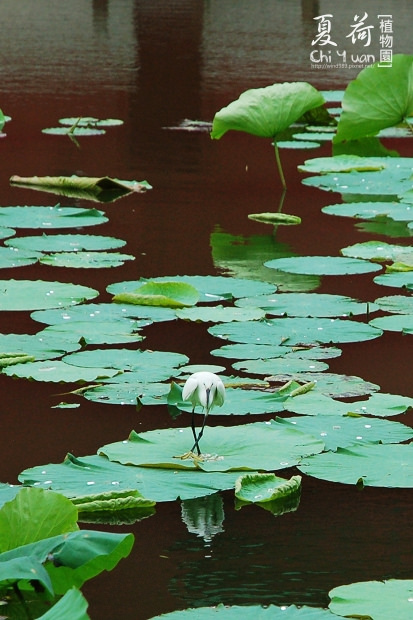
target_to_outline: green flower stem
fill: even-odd
[[[273,145],[274,143],[275,156],[280,177],[284,190],[288,189],[287,188],[285,179],[284,175],[280,158],[278,146],[276,142],[276,140],[274,140]]]

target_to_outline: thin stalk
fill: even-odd
[[[281,163],[278,146],[276,140],[274,139],[273,145],[274,143],[275,156],[278,170],[282,184],[284,190],[288,189],[287,188],[285,179]]]

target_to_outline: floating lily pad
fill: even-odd
[[[322,208],[323,212],[331,215],[335,215],[343,217],[352,217],[360,219],[371,219],[379,217],[388,217],[395,221],[413,221],[413,206],[405,203],[391,202],[381,202],[349,202],[329,205]]]
[[[59,124],[71,127],[75,125],[78,127],[90,127],[88,126],[107,127],[120,126],[125,122],[120,119],[100,119],[93,117],[67,117],[59,119]]]
[[[237,370],[242,372],[267,376],[283,373],[318,372],[328,369],[328,364],[314,360],[294,359],[282,357],[284,358],[271,358],[250,360],[246,360],[234,363],[232,367]]]
[[[89,136],[102,135],[106,133],[105,129],[100,129],[97,127],[83,127],[79,126],[71,128],[63,127],[51,127],[42,129],[42,133],[52,135],[69,135],[78,137],[81,136]]]
[[[165,276],[149,280],[127,281],[109,285],[107,289],[108,292],[116,295],[122,292],[132,292],[138,287],[147,282],[161,283],[170,281],[187,283],[198,290],[200,295],[199,302],[214,302],[258,294],[269,294],[275,291],[275,287],[267,282],[220,276]]]
[[[88,287],[67,283],[36,280],[38,281],[24,280],[4,280],[0,282],[0,288],[2,292],[0,300],[0,310],[14,311],[19,310],[32,310],[63,307],[81,303],[88,299],[92,299],[98,295],[98,291]]]
[[[71,251],[69,252],[60,252],[41,257],[39,262],[52,266],[72,268],[108,268],[121,266],[127,261],[136,259],[133,255],[124,254],[116,252],[91,252],[93,251],[84,252],[80,251],[76,252]]]
[[[107,222],[108,219],[103,212],[95,209],[86,209],[78,207],[63,207],[57,205],[52,207],[42,206],[24,206],[0,207],[0,226],[10,226],[16,228],[50,229],[55,228],[70,228],[83,227],[101,224]]]
[[[118,248],[124,246],[126,242],[123,240],[107,236],[76,234],[70,234],[52,235],[44,234],[39,236],[28,236],[15,238],[5,241],[5,245],[12,247],[31,251],[44,252],[74,252],[87,251],[106,250]]]
[[[72,352],[81,348],[80,344],[76,342],[76,338],[67,339],[51,334],[46,335],[43,331],[36,334],[0,334],[0,351],[10,351],[24,355],[30,354],[37,360],[54,359],[62,356],[66,353]]]
[[[42,255],[41,253],[30,251],[21,250],[16,248],[8,247],[0,247],[0,268],[11,268],[30,265],[38,262]]]
[[[281,224],[284,225],[297,225],[301,223],[301,218],[298,216],[277,212],[274,213],[270,212],[264,213],[249,214],[247,219],[249,219],[263,223],[270,224],[277,226]]]
[[[318,131],[318,132],[313,131],[310,136],[307,132],[299,133],[294,133],[292,137],[299,142],[306,143],[309,138],[323,142],[331,141],[333,137],[332,133],[326,132],[322,132]]]
[[[315,387],[323,394],[335,398],[349,398],[362,396],[380,390],[378,385],[366,381],[356,376],[323,372],[319,373],[304,372],[295,374],[283,374],[267,377],[267,380],[283,384],[292,380],[304,383],[315,383]]]
[[[399,620],[410,620],[412,616],[413,584],[413,580],[391,579],[382,581],[369,581],[353,583],[333,588],[329,593],[331,600],[328,608],[334,613],[341,617],[366,618],[374,618],[374,620],[388,620],[393,617]]]
[[[105,404],[130,405],[134,406],[138,409],[144,405],[167,405],[167,395],[170,388],[169,384],[155,382],[145,383],[140,383],[141,377],[140,373],[129,372],[125,372],[108,380],[110,382],[102,381],[98,386],[93,386],[87,390],[82,391],[82,395],[88,400]]]
[[[331,157],[323,157],[306,160],[304,164],[297,166],[301,172],[316,173],[349,172],[356,171],[360,172],[373,171],[378,171],[384,169],[386,165],[384,158],[372,158],[355,155],[342,154]]]
[[[293,257],[270,260],[265,262],[265,266],[274,269],[295,273],[313,275],[334,275],[361,274],[379,271],[381,267],[364,260],[341,257],[323,256],[301,256],[299,257]]]
[[[209,333],[220,338],[240,343],[251,343],[277,345],[285,343],[290,346],[303,344],[334,343],[365,341],[379,337],[382,332],[367,324],[344,319],[306,318],[284,318],[280,319],[270,319],[264,322],[236,322],[224,324],[218,324],[209,328]]]
[[[170,280],[161,282],[153,281],[149,281],[130,292],[123,292],[115,294],[112,300],[116,303],[126,303],[142,305],[149,305],[176,308],[182,308],[195,305],[199,299],[199,295],[197,289],[189,283]]]
[[[271,392],[255,389],[246,389],[230,387],[226,387],[225,401],[221,407],[212,409],[209,416],[232,415],[241,415],[274,413],[284,411],[284,401],[287,397],[275,392]],[[189,412],[193,410],[191,403],[185,402],[179,400],[173,403],[180,410]],[[195,412],[201,414],[202,410],[199,406]],[[171,403],[170,397],[167,402]],[[226,380],[223,377],[225,385]]]
[[[3,373],[10,376],[29,379],[42,382],[65,383],[90,382],[102,378],[114,376],[118,371],[110,368],[97,367],[93,368],[80,368],[66,363],[60,360],[55,360],[51,361],[43,361],[31,362],[9,366],[3,369]]]
[[[316,187],[323,190],[338,192],[342,194],[348,194],[364,196],[380,196],[383,201],[385,197],[391,200],[396,199],[398,195],[411,189],[412,184],[411,180],[412,168],[411,159],[402,164],[402,158],[387,158],[390,160],[395,159],[400,160],[398,169],[394,163],[390,164],[384,169],[377,172],[365,172],[361,174],[359,172],[333,173],[316,176],[303,179],[302,183],[307,186]]]
[[[320,143],[308,140],[281,140],[277,142],[278,148],[283,149],[309,149],[316,148],[320,147]]]
[[[346,296],[317,293],[278,293],[273,295],[244,298],[235,301],[235,305],[242,307],[257,306],[263,309],[268,315],[299,317],[343,317],[363,314],[377,310],[377,307],[373,304],[367,304]]]
[[[293,466],[306,454],[316,454],[324,448],[324,443],[294,429],[287,429],[283,426],[274,422],[268,423],[257,423],[228,427],[209,427],[202,438],[202,449],[205,456],[203,460],[181,459],[180,455],[186,454],[193,444],[192,429],[162,429],[139,434],[132,432],[127,441],[106,445],[99,449],[99,453],[114,461],[129,465],[141,465],[154,467],[178,469],[178,468],[191,469],[199,468],[205,471],[257,470],[272,471]],[[247,435],[249,442],[244,442]]]
[[[328,416],[302,416],[290,418],[277,418],[277,422],[282,424],[291,425],[305,433],[311,434],[325,442],[326,449],[335,451],[338,447],[345,448],[357,443],[380,443],[384,444],[393,443],[400,443],[413,438],[413,429],[403,424],[387,420],[362,417],[344,417],[340,415],[330,415]]]
[[[294,476],[289,480],[278,477],[271,473],[257,473],[255,474],[246,474],[239,477],[235,485],[235,494],[236,498],[249,503],[257,503],[270,502],[276,500],[285,499],[291,495],[300,492],[301,484],[301,476]]]
[[[320,479],[347,484],[381,487],[413,488],[413,444],[364,444],[344,449],[338,448],[337,452],[328,452],[303,459],[298,467],[301,472]]]
[[[377,284],[389,287],[413,289],[413,272],[409,271],[411,272],[388,273],[374,277],[374,282]]]
[[[148,326],[153,321],[167,321],[176,319],[175,313],[172,309],[157,307],[141,306],[130,304],[98,303],[89,303],[62,309],[54,309],[35,312],[31,314],[31,318],[37,321],[48,324],[56,324],[71,321],[94,321],[113,322],[125,319],[144,320]]]
[[[380,262],[392,260],[397,260],[401,261],[413,257],[413,246],[405,246],[398,244],[390,244],[385,242],[372,240],[361,243],[359,243],[340,249],[343,256],[359,258]]]
[[[123,371],[133,371],[139,373],[141,383],[152,381],[163,381],[168,379],[176,374],[178,367],[185,364],[189,361],[188,357],[182,354],[172,352],[148,351],[121,349],[97,349],[82,351],[76,354],[65,356],[64,361],[68,364],[83,368],[98,368],[102,367]]]
[[[13,229],[4,227],[1,227],[0,230],[0,239],[6,239],[15,235],[16,233],[17,232]]]
[[[255,359],[271,357],[281,357],[287,354],[289,350],[287,347],[280,345],[245,343],[237,343],[233,344],[225,345],[217,349],[210,351],[211,355],[221,357],[232,359]]]
[[[91,493],[92,488],[94,493],[103,493],[114,489],[121,490],[137,489],[145,497],[158,502],[175,501],[178,497],[182,500],[208,495],[219,491],[233,488],[236,480],[239,476],[239,472],[220,473],[208,473],[199,470],[165,469],[141,467],[122,465],[97,455],[76,458],[68,454],[63,463],[43,465],[24,470],[19,476],[19,480],[25,484],[42,488],[50,488],[62,494],[71,499]]]
[[[70,321],[66,323],[60,323],[49,326],[39,333],[44,337],[53,336],[55,334],[62,337],[69,337],[71,341],[76,340],[85,344],[116,344],[142,341],[145,337],[139,332],[140,328],[147,325],[147,321],[124,320],[112,321]]]
[[[242,617],[245,620],[256,620],[257,618],[265,620],[297,620],[335,620],[335,616],[332,613],[325,609],[303,606],[299,608],[293,605],[287,607],[284,605],[280,607],[271,604],[267,606],[257,605],[228,606],[228,605],[219,604],[212,607],[198,607],[175,611],[152,618],[152,620],[186,620],[186,618],[196,620],[207,620],[218,615],[226,620],[237,620]]]
[[[410,297],[402,295],[395,295],[391,296],[387,296],[381,297],[375,300],[375,304],[382,310],[386,312],[406,314],[413,314],[413,297]]]
[[[371,321],[370,320],[370,324],[380,329],[387,331],[391,331],[400,332],[408,334],[413,334],[413,314],[398,314],[389,316],[379,317]]]
[[[215,322],[250,321],[263,319],[266,313],[261,309],[256,307],[252,308],[223,307],[221,304],[220,306],[208,307],[187,308],[176,311],[177,317],[184,320],[199,322]]]

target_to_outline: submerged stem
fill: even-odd
[[[273,145],[274,143],[275,156],[278,169],[283,188],[284,188],[285,191],[287,188],[285,179],[283,171],[277,143],[275,139],[274,140]]]

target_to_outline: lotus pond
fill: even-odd
[[[76,3],[88,40],[80,36],[73,13],[64,8],[48,15],[49,2],[39,0],[40,10],[22,28],[28,39],[22,44],[14,3],[5,2],[16,44],[9,47],[12,66],[22,67],[29,43],[36,71],[22,83],[10,74],[1,104],[3,162],[0,192],[0,358],[4,447],[0,483],[0,589],[4,617],[124,619],[229,617],[325,620],[354,615],[381,620],[406,620],[413,615],[413,579],[411,553],[413,390],[410,376],[413,324],[413,262],[412,55],[396,54],[392,68],[367,67],[360,72],[326,74],[303,69],[299,57],[276,76],[266,56],[258,71],[219,67],[245,24],[238,13],[234,34],[215,3],[163,6],[163,16],[142,2]],[[181,399],[185,378],[202,368],[220,375],[226,387],[226,399],[207,419],[200,459],[180,459],[192,445],[191,404]],[[310,26],[313,15],[295,14],[298,3],[290,3],[284,17]],[[219,31],[213,16],[229,36],[219,55]],[[264,1],[250,15],[268,14]],[[254,58],[254,35],[244,43]],[[51,34],[46,54],[44,28]],[[63,33],[77,32],[69,43]]]

